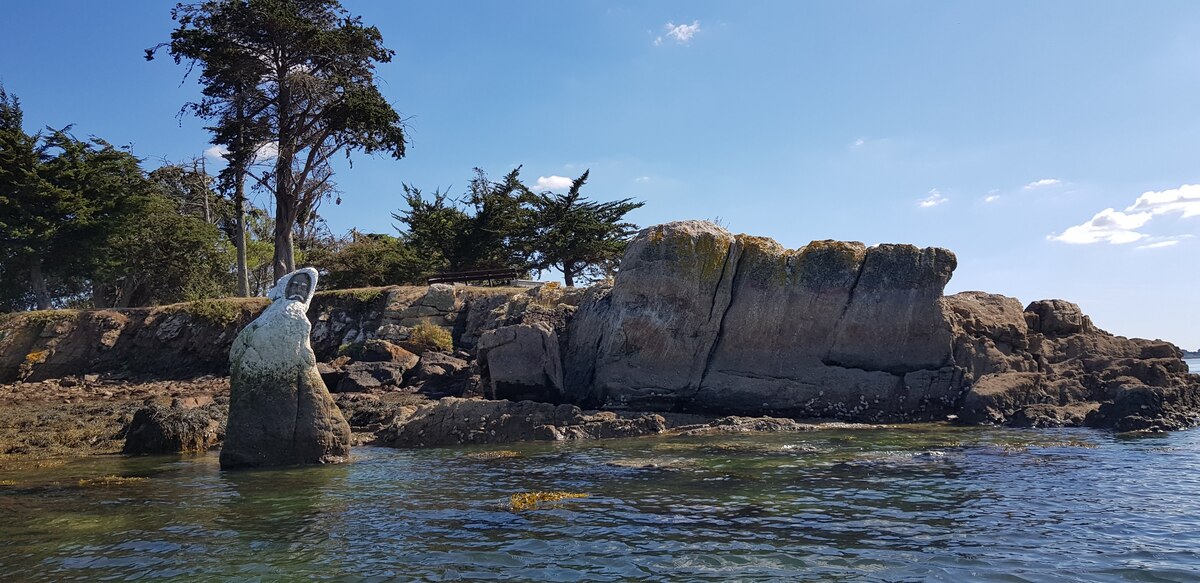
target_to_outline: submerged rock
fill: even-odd
[[[661,416],[653,414],[621,416],[611,411],[588,415],[575,406],[523,401],[464,399],[448,397],[427,405],[422,405],[381,432],[379,442],[384,445],[401,448],[446,445],[479,444],[494,444],[524,441],[554,441],[636,436],[660,433],[666,429],[666,422]]]
[[[350,429],[322,381],[309,340],[311,327],[305,314],[317,280],[316,269],[304,268],[281,278],[269,296],[273,303],[238,335],[230,352],[231,374],[230,412],[220,462],[222,469],[341,462],[348,458],[351,436]]]

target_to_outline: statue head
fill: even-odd
[[[301,301],[302,302],[307,301],[312,284],[311,277],[307,272],[301,271],[292,276],[287,285],[285,292],[285,298],[289,300]]]
[[[273,302],[282,300],[291,301],[296,301],[306,304],[310,302],[317,284],[318,274],[317,269],[310,267],[305,267],[282,276],[266,296]]]

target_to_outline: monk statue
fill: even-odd
[[[272,302],[266,310],[239,333],[230,351],[230,409],[220,463],[222,469],[344,462],[348,459],[351,434],[349,426],[334,402],[316,368],[316,359],[310,343],[311,326],[306,315],[319,276],[314,268],[303,268],[281,277],[267,296]]]

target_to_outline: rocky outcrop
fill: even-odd
[[[568,397],[596,405],[875,420],[927,419],[952,413],[961,389],[951,362],[952,341],[939,300],[955,264],[954,256],[946,250],[893,245],[868,248],[858,243],[819,241],[790,252],[769,239],[733,235],[711,223],[688,221],[644,229],[630,245],[611,293],[596,293],[581,305],[570,325],[570,341],[566,356]]]
[[[791,251],[768,239],[730,233],[710,223],[687,221],[646,228],[630,243],[614,286],[589,290],[569,320],[564,353],[564,392],[569,401],[601,407],[826,418],[869,422],[931,420],[956,417],[964,422],[1027,425],[1089,425],[1133,429],[1186,427],[1200,422],[1200,383],[1187,373],[1179,351],[1167,342],[1120,338],[1098,329],[1076,305],[1060,300],[1037,301],[1024,308],[1012,298],[979,292],[942,296],[957,261],[945,249],[819,241]]]
[[[1086,425],[1127,430],[1158,430],[1188,428],[1200,421],[1200,378],[1190,375],[1178,349],[1167,342],[1113,336],[1097,328],[1076,304],[1060,300],[1035,301],[1023,310],[1015,299],[979,292],[967,292],[946,298],[952,332],[955,336],[955,362],[964,369],[967,386],[958,418],[967,423],[999,423],[1026,426],[1069,426]]]
[[[317,280],[316,270],[307,268],[282,277],[271,294],[272,305],[238,334],[230,353],[230,406],[225,438],[220,457],[221,469],[343,462],[348,458],[351,436],[350,428],[324,385],[310,343],[311,326],[305,314]],[[302,293],[293,292],[294,281],[306,275],[307,283]]]
[[[558,405],[528,401],[488,400],[445,398],[436,402],[419,407],[397,420],[380,434],[379,442],[384,445],[401,448],[445,445],[492,444],[522,441],[554,441],[638,436],[659,433],[667,428],[666,421],[657,414],[619,415],[614,412],[600,412],[588,415],[573,405]]]
[[[308,309],[313,349],[329,388],[349,396],[407,393],[425,397],[484,395],[610,409],[835,419],[867,423],[957,419],[962,422],[1031,426],[1086,425],[1124,429],[1173,429],[1200,421],[1200,377],[1189,376],[1178,349],[1166,342],[1116,337],[1102,331],[1071,302],[1044,299],[1024,306],[1015,299],[981,292],[942,295],[957,260],[945,249],[818,240],[791,251],[768,239],[731,233],[708,222],[684,221],[644,229],[631,241],[614,283],[576,289],[549,284],[533,289],[448,286],[372,288],[319,293]],[[106,379],[134,375],[169,377],[225,373],[224,356],[238,330],[264,308],[262,300],[221,300],[141,310],[37,313],[0,318],[0,381],[45,379],[101,372]],[[414,326],[433,324],[451,332],[453,348],[437,353],[408,340]]]
[[[58,310],[0,315],[0,383],[19,381],[31,382],[91,374],[143,379],[189,379],[203,375],[229,375],[228,353],[237,334],[270,304],[265,298],[223,298],[149,308],[98,310]],[[427,321],[452,331],[458,347],[471,348],[485,328],[497,326],[491,312],[527,290],[514,288],[475,288],[442,286],[431,294],[429,287],[391,286],[380,288],[326,291],[315,294],[307,312],[312,328],[311,343],[318,362],[327,362],[337,358],[344,349],[378,338],[401,344],[412,329],[403,325]],[[434,310],[436,314],[418,317],[409,315]],[[447,301],[446,290],[453,292],[454,303]],[[470,323],[467,314],[476,314]]]
[[[129,455],[150,454],[161,454],[204,451],[218,444],[223,439],[225,422],[224,415],[216,406],[187,408],[177,403],[173,406],[151,405],[136,411],[125,433],[125,440],[122,453]]]

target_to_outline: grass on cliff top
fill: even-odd
[[[253,316],[265,309],[271,303],[265,298],[253,297],[249,298],[237,297],[206,299],[163,306],[156,309],[171,313],[185,313],[216,327],[225,327],[237,321],[244,310]]]
[[[314,294],[314,298],[332,298],[341,299],[351,297],[362,302],[372,302],[379,298],[397,286],[385,286],[381,287],[371,287],[355,288],[324,290],[318,291]]]
[[[45,325],[58,322],[76,320],[82,311],[74,309],[59,309],[57,310],[46,310],[0,314],[0,324],[12,322],[24,325]]]

